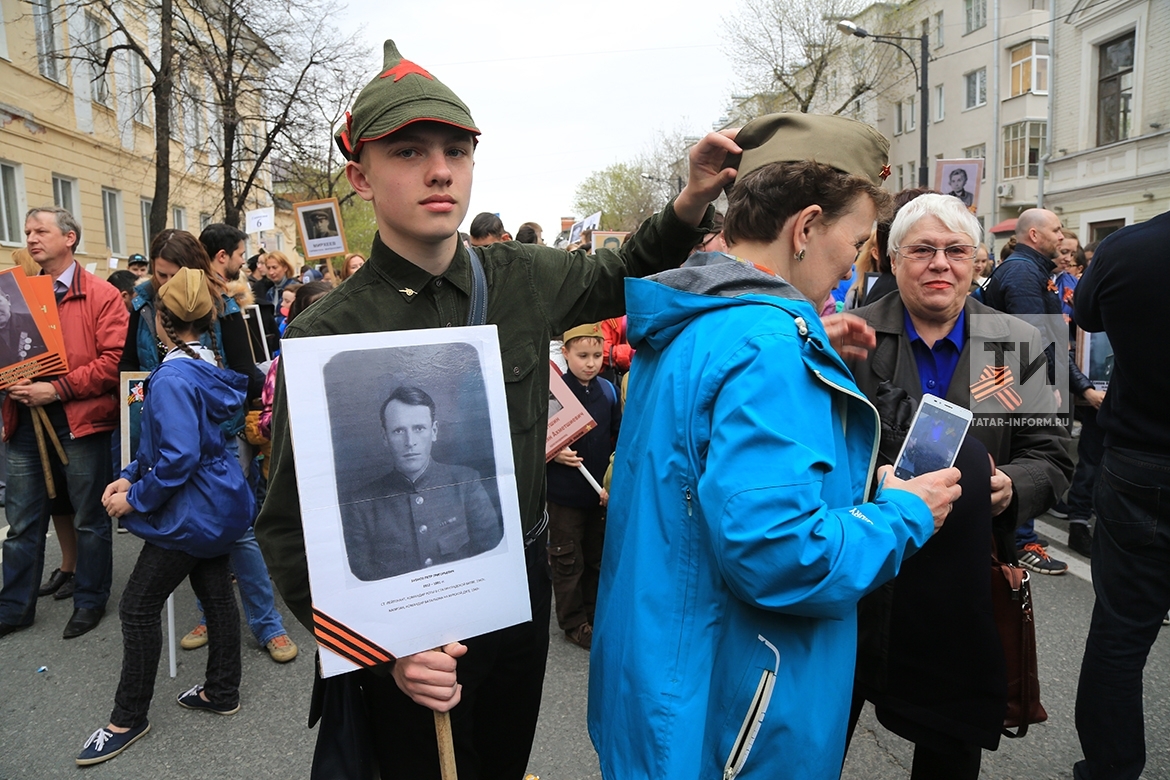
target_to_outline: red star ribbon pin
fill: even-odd
[[[380,78],[385,78],[394,75],[394,83],[400,80],[405,76],[411,74],[415,74],[423,76],[428,79],[433,80],[433,76],[420,66],[408,60],[403,59],[395,66],[387,70],[380,75]]]
[[[884,181],[891,175],[891,169],[888,164],[883,166],[879,174],[880,178]]]

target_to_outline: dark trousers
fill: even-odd
[[[558,625],[563,631],[572,632],[585,623],[592,624],[596,605],[605,528],[605,509],[599,505],[592,507],[567,507],[549,501],[547,505],[549,518],[549,538],[548,547],[553,591],[555,596]]]
[[[1088,521],[1093,512],[1093,496],[1099,473],[1100,465],[1105,452],[1104,439],[1105,431],[1097,422],[1097,411],[1091,407],[1086,407],[1077,415],[1082,424],[1081,433],[1077,441],[1077,462],[1068,493],[1069,521]]]
[[[1092,551],[1092,574],[1096,598],[1081,667],[1076,704],[1076,725],[1085,760],[1076,764],[1076,777],[1121,780],[1140,777],[1145,764],[1145,751],[1142,676],[1149,649],[1158,636],[1163,616],[1170,610],[1170,457],[1111,447],[1105,453],[1095,495],[1097,522]]]
[[[132,728],[146,721],[156,679],[162,644],[161,611],[168,596],[188,575],[195,592],[204,606],[208,629],[208,655],[204,692],[212,703],[227,707],[238,703],[241,672],[239,616],[231,583],[227,554],[211,559],[200,559],[179,551],[167,550],[146,541],[124,591],[120,604],[123,639],[123,660],[121,676],[110,721],[115,726]]]
[[[926,738],[915,742],[910,780],[979,780],[982,751],[979,745],[963,742],[954,737],[934,731]],[[855,687],[851,705],[846,744],[846,754],[866,699]],[[892,724],[898,731],[923,732],[924,728],[892,714],[878,711],[878,718],[885,726],[887,720],[897,721]],[[906,728],[898,728],[898,722]]]
[[[461,702],[450,712],[459,780],[521,780],[525,774],[537,723],[548,650],[551,599],[544,535],[525,549],[532,614],[532,621],[466,640],[468,651],[458,662],[458,679],[462,687]],[[382,780],[440,780],[433,711],[416,704],[399,690],[391,675],[365,670],[353,673],[360,677]]]

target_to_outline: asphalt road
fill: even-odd
[[[79,770],[72,761],[90,732],[107,722],[120,667],[121,640],[115,605],[141,542],[129,535],[115,536],[115,584],[110,613],[96,630],[79,639],[64,641],[59,636],[71,613],[71,603],[40,599],[35,626],[0,640],[0,780],[73,778],[102,779],[307,778],[315,736],[305,725],[312,656],[310,637],[286,612],[286,627],[304,653],[289,665],[277,665],[248,638],[243,653],[242,710],[231,718],[184,710],[174,703],[175,696],[201,680],[207,650],[178,651],[178,677],[169,678],[165,648],[151,714],[152,732],[124,754],[105,764]],[[1034,577],[1042,699],[1051,718],[1019,741],[1003,740],[998,752],[984,754],[982,777],[996,780],[1070,778],[1072,763],[1081,756],[1072,719],[1076,683],[1093,597],[1087,562],[1063,547],[1065,524],[1048,516],[1040,526],[1041,534],[1053,540],[1052,553],[1077,565],[1064,577]],[[601,777],[585,728],[589,654],[564,640],[554,624],[543,707],[530,770],[545,780],[583,780]],[[912,753],[910,744],[882,729],[869,710],[863,714],[842,776],[851,780],[907,779]],[[1152,649],[1145,676],[1148,761],[1144,778],[1170,778],[1170,646],[1162,640]],[[177,631],[180,636],[195,624],[194,596],[186,584],[177,593]],[[48,570],[56,563],[55,542],[49,538]]]

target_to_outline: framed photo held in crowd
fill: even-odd
[[[948,194],[960,199],[974,215],[977,211],[979,200],[979,193],[983,175],[984,160],[979,158],[963,159],[937,160],[935,171],[935,189],[944,194]]]
[[[344,233],[339,204],[336,198],[294,203],[293,207],[298,233],[306,260],[310,261],[344,254],[348,251]]]

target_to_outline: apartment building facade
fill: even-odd
[[[1059,213],[1065,226],[1077,231],[1083,244],[1095,241],[1124,226],[1148,219],[1170,209],[1170,4],[1163,0],[1059,0],[1054,19],[1053,123],[1052,154],[1046,165],[1048,174],[1043,200],[1045,206]]]
[[[24,244],[24,214],[29,207],[53,204],[70,210],[83,226],[78,258],[84,266],[103,275],[125,266],[128,255],[147,252],[155,172],[154,117],[148,70],[136,53],[115,51],[110,67],[103,73],[81,54],[111,36],[111,26],[97,5],[87,7],[55,0],[0,0],[0,268],[12,265],[11,252]],[[204,225],[222,218],[222,187],[214,160],[215,111],[190,101],[175,108],[172,117],[170,206],[167,226],[198,233]],[[157,24],[141,7],[130,3],[120,6],[130,34],[147,51],[157,51]],[[292,250],[296,242],[290,214],[270,233],[251,237],[250,244]],[[253,207],[273,205],[259,189]]]

